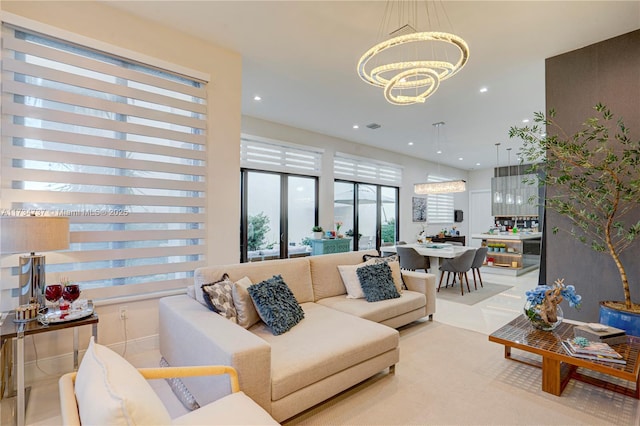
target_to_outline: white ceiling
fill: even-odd
[[[418,28],[455,32],[470,45],[470,60],[463,70],[443,83],[424,105],[394,106],[385,101],[382,90],[364,83],[356,74],[356,63],[362,54],[379,41],[386,1],[105,1],[113,6],[239,52],[243,57],[242,108],[243,114],[470,170],[493,167],[496,163],[495,142],[501,142],[500,163],[506,165],[506,146],[513,147],[512,162],[520,143],[508,139],[508,129],[545,108],[544,59],[640,28],[640,1],[443,1],[451,26],[447,28]],[[444,121],[438,143],[432,123]],[[373,121],[383,126],[376,131],[364,127]],[[252,99],[257,93],[263,98],[259,103]],[[443,155],[436,155],[437,145],[442,149]],[[487,93],[480,93],[480,87],[488,87]],[[357,122],[361,129],[352,129]]]

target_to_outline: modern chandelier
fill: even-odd
[[[462,180],[454,180],[450,181],[440,181],[414,184],[414,193],[422,195],[451,193],[462,192],[466,191],[466,181]],[[432,124],[436,129],[436,136],[438,148],[438,153],[440,150],[440,127],[446,123],[442,121]],[[438,162],[438,169],[440,164]]]
[[[364,53],[357,64],[357,71],[361,79],[370,84],[384,89],[384,95],[388,102],[395,105],[408,105],[423,102],[436,91],[440,83],[454,75],[462,69],[469,59],[469,49],[467,44],[461,37],[447,32],[435,31],[418,31],[419,25],[419,3],[423,3],[427,27],[434,25],[440,27],[439,16],[443,15],[448,18],[442,5],[442,11],[438,12],[436,2],[409,0],[388,0],[382,24],[380,28],[380,36],[391,37],[377,44]],[[392,22],[406,23],[395,30],[389,31]],[[451,62],[450,57],[459,57],[455,63]]]

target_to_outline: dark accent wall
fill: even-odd
[[[546,59],[546,109],[556,109],[558,122],[569,135],[579,130],[586,118],[594,116],[593,106],[600,102],[608,106],[616,117],[624,119],[625,123],[631,130],[632,140],[640,140],[640,29],[587,47]],[[568,220],[548,210],[546,220],[546,279],[549,284],[560,278],[565,278],[565,283],[574,285],[583,298],[582,308],[578,311],[563,303],[563,310],[567,318],[596,323],[599,316],[599,302],[603,300],[623,300],[623,293],[618,271],[610,256],[592,251],[589,247],[578,242],[567,233],[561,232],[554,235],[549,231],[555,226],[569,230]],[[622,259],[627,269],[631,290],[632,301],[640,304],[640,240],[636,240],[633,246],[623,253]],[[636,220],[640,220],[640,209],[632,213]],[[552,192],[554,188],[547,188]]]

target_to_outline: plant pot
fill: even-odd
[[[640,314],[615,309],[604,305],[605,302],[600,302],[600,308],[599,321],[600,323],[624,330],[629,335],[636,336],[640,336]]]
[[[500,248],[500,252],[505,252],[506,250],[506,248],[502,247],[504,248]]]
[[[316,239],[322,239],[323,237],[323,232],[313,232],[313,238]]]

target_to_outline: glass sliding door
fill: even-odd
[[[380,247],[381,243],[394,242],[398,233],[398,188],[379,185],[344,181],[334,181],[334,220],[343,222],[342,230],[344,230],[345,235],[352,238],[352,250],[364,250]]]
[[[361,250],[376,248],[376,242],[379,219],[378,212],[378,187],[375,185],[357,184],[357,212],[358,232],[360,235],[358,241],[358,249]]]
[[[311,251],[309,236],[312,228],[317,222],[318,213],[317,202],[317,178],[282,173],[242,170],[242,218],[241,241],[241,261],[246,262],[260,261],[291,257],[308,256]]]
[[[288,194],[286,210],[287,226],[287,250],[286,257],[300,257],[310,255],[310,236],[312,227],[316,224],[317,213],[316,178],[311,177],[287,176],[287,190]]]
[[[380,188],[381,192],[381,218],[381,238],[380,245],[389,243],[394,244],[398,239],[398,223],[397,219],[398,211],[398,192],[397,188],[383,186]]]
[[[280,175],[275,173],[249,171],[244,174],[243,187],[245,194],[246,222],[245,226],[246,242],[246,261],[260,261],[280,258],[280,244],[281,190]]]

